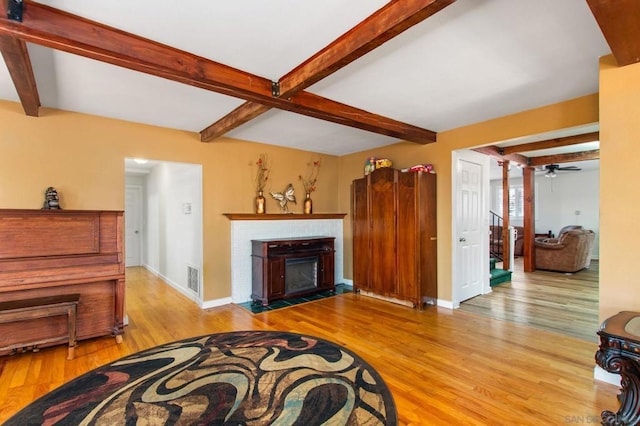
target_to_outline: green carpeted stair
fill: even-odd
[[[490,258],[490,272],[491,276],[490,281],[490,286],[498,285],[506,282],[510,282],[512,273],[510,271],[496,268],[497,259],[493,258]]]

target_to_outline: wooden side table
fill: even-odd
[[[604,321],[597,333],[600,337],[600,345],[595,357],[598,365],[609,372],[621,375],[621,390],[618,396],[620,407],[617,412],[605,411],[601,412],[602,424],[607,425],[640,425],[640,312],[623,311]]]
[[[555,235],[553,234],[549,235],[548,233],[536,233],[535,235],[534,233],[534,238],[555,238]]]

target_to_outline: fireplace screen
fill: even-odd
[[[286,259],[285,266],[285,293],[288,294],[304,291],[316,288],[318,284],[317,280],[318,274],[318,256],[310,257]]]

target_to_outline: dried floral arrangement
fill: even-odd
[[[317,189],[316,184],[321,164],[321,160],[320,159],[307,163],[308,171],[305,176],[299,175],[299,179],[302,183],[304,188],[305,193],[312,193]]]
[[[269,178],[269,174],[270,172],[268,156],[265,153],[261,153],[258,158],[255,164],[257,168],[256,171],[255,183],[257,192],[263,191]]]

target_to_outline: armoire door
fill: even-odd
[[[374,171],[369,176],[370,182],[371,254],[370,271],[372,290],[377,293],[387,296],[393,296],[397,295],[396,278],[396,226],[395,217],[396,211],[395,194],[396,190],[395,179],[396,170],[389,168],[383,168]]]
[[[354,290],[361,290],[370,291],[371,288],[369,272],[370,268],[370,222],[368,206],[368,192],[367,177],[354,180],[352,186],[352,221],[353,243],[353,270]]]
[[[417,203],[416,189],[418,174],[412,172],[408,173],[399,173],[397,179],[397,201],[398,205],[397,214],[397,290],[399,298],[412,300],[417,304],[420,298],[419,292],[420,288],[419,279],[418,258],[420,226],[418,221],[419,215],[419,207]]]
[[[420,296],[428,298],[434,302],[437,297],[437,226],[436,191],[436,175],[429,173],[420,173],[417,195],[417,203],[419,210],[419,227],[421,231],[419,237],[419,259],[418,261],[420,273]]]

